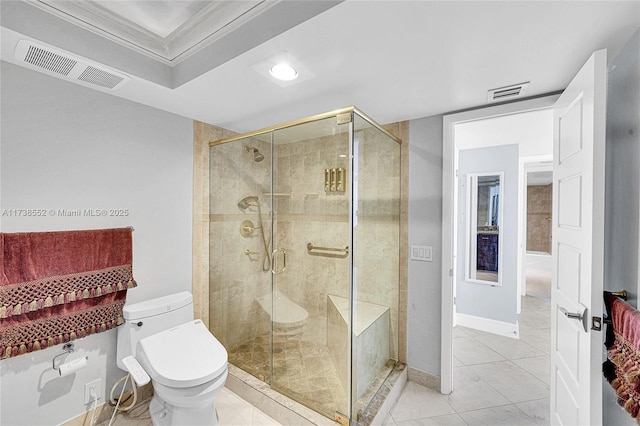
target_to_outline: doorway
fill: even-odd
[[[551,167],[553,140],[553,110],[543,108],[531,111],[517,111],[497,116],[481,117],[455,125],[456,170],[458,194],[456,198],[457,236],[455,279],[456,296],[454,308],[452,384],[453,392],[447,397],[456,410],[502,411],[506,415],[525,415],[542,424],[548,424],[550,375],[550,300],[546,295],[550,290],[550,274],[537,282],[531,275],[535,268],[530,268],[526,261],[532,258],[527,246],[540,230],[537,221],[527,228],[527,216],[545,221],[550,215],[545,204],[540,209],[546,217],[527,209],[528,203],[537,206],[538,196],[536,190],[548,190],[534,173]],[[512,246],[503,245],[508,256],[500,257],[500,270],[505,274],[500,286],[480,286],[467,278],[469,228],[464,226],[469,209],[464,187],[470,172],[488,168],[495,173],[505,171],[503,220],[498,233],[507,241],[513,241]],[[476,311],[486,304],[492,305],[478,317],[466,314],[470,299]],[[549,238],[540,237],[539,245],[548,244],[538,250],[550,252]],[[509,312],[511,316],[506,320],[497,317],[496,311]],[[529,194],[528,181],[536,185]],[[507,230],[508,219],[515,225]],[[534,294],[538,289],[538,282],[544,290]],[[506,156],[509,148],[514,155]],[[506,191],[508,185],[512,185],[512,191]]]
[[[458,143],[459,137],[464,134],[464,128],[472,128],[473,124],[484,125],[495,119],[511,117],[527,112],[540,112],[547,111],[551,114],[550,109],[555,103],[557,96],[549,96],[541,98],[450,115],[444,118],[443,181],[443,190],[445,197],[443,204],[443,283],[451,281],[451,286],[443,285],[441,371],[441,393],[449,394],[453,389],[453,368],[459,360],[453,359],[454,328],[456,317],[454,302],[454,294],[458,298],[457,289],[453,283],[458,279],[456,269],[457,262],[463,262],[458,253],[459,228],[456,224],[459,198],[456,171],[458,167],[458,151],[465,145]],[[518,287],[518,292],[512,303],[518,303],[522,292],[522,262],[518,260],[518,268],[517,283],[507,283]],[[525,149],[520,152],[520,157],[533,157],[542,155],[534,151],[529,151]],[[518,251],[524,250],[522,231],[518,231]],[[518,229],[523,230],[522,218],[518,218],[519,224]],[[514,143],[514,139],[505,138],[506,142],[501,144]],[[493,134],[493,146],[497,137],[505,135]],[[549,146],[553,144],[552,133],[548,139]],[[490,141],[487,146],[492,146]],[[521,255],[519,260],[525,256]]]
[[[552,267],[551,246],[552,234],[551,230],[552,212],[552,184],[553,174],[551,161],[525,163],[525,172],[526,180],[524,184],[525,189],[524,198],[525,204],[524,213],[526,217],[524,224],[526,229],[522,232],[526,237],[524,255],[524,267],[523,294],[532,296],[549,302],[551,295],[551,273]]]

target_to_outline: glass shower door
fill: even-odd
[[[353,332],[351,337],[352,353],[352,387],[351,391],[352,419],[358,419],[393,368],[398,358],[399,255],[400,181],[400,145],[385,133],[355,112],[354,117],[353,176],[352,180],[354,209],[352,222],[353,230]]]
[[[284,124],[279,127],[215,141],[210,144],[209,277],[210,328],[227,350],[230,363],[266,382],[274,389],[331,419],[355,422],[367,407],[398,358],[399,204],[400,145],[392,136],[353,107]]]
[[[349,253],[349,192],[347,177],[350,169],[349,152],[349,123],[338,124],[336,116],[283,129],[273,132],[273,224],[273,373],[272,388],[334,420],[337,413],[349,419],[350,356]]]
[[[226,348],[230,362],[262,380],[271,381],[271,323],[270,316],[272,279],[270,269],[271,198],[264,195],[271,192],[271,144],[270,135],[240,139],[211,147],[209,172],[210,190],[209,240],[210,314],[211,331]]]

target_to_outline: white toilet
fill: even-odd
[[[215,397],[224,385],[228,374],[227,353],[225,349],[208,330],[200,320],[194,320],[192,296],[188,291],[175,294],[124,306],[123,313],[125,323],[118,328],[117,363],[120,368],[126,371],[122,362],[123,358],[130,355],[134,356],[151,378],[154,390],[154,395],[149,408],[153,425],[219,425],[215,408]]]

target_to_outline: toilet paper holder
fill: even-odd
[[[73,342],[69,342],[64,344],[62,348],[64,352],[55,356],[54,357],[52,361],[52,366],[54,370],[58,371],[59,369],[59,364],[57,367],[56,363],[56,359],[64,355],[74,352],[74,344]]]

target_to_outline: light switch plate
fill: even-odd
[[[432,257],[432,246],[415,245],[411,245],[410,252],[410,259],[412,260],[432,262],[433,258]]]

